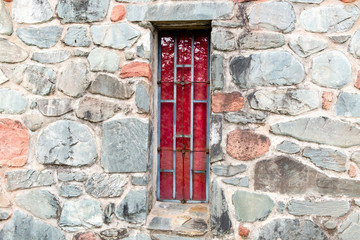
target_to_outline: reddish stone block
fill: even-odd
[[[234,112],[238,111],[242,109],[244,104],[244,99],[240,93],[238,92],[232,92],[230,93],[214,93],[212,96],[212,111],[216,113],[225,112]]]
[[[322,97],[322,108],[325,110],[329,110],[334,99],[334,94],[331,92],[323,92]]]
[[[356,168],[354,164],[350,164],[350,166],[348,172],[349,176],[352,178],[356,177],[357,173],[357,172]]]
[[[76,233],[78,234],[74,235],[73,240],[99,240],[101,239],[97,236],[98,235],[92,232],[84,232],[82,233]]]
[[[12,2],[14,0],[3,0],[6,2]]]
[[[248,237],[248,236],[250,232],[251,231],[247,228],[243,226],[239,226],[238,228],[238,232],[239,236],[244,237]]]
[[[29,139],[29,134],[28,129],[24,126],[18,121],[10,119],[0,119],[0,166],[10,166],[17,167],[24,166],[26,162],[28,157]]]
[[[359,89],[360,89],[360,71],[359,69],[356,82],[354,86]]]
[[[111,21],[115,22],[123,19],[126,13],[126,10],[124,6],[122,5],[118,5],[114,6],[111,13],[111,18],[110,16]]]
[[[128,64],[127,64],[121,69],[120,76],[121,78],[140,77],[145,77],[149,79],[147,80],[151,80],[152,74],[152,72],[149,64],[148,63],[140,62],[133,62]]]
[[[351,3],[355,1],[356,0],[341,0],[342,2],[347,3]]]
[[[227,145],[226,149],[228,154],[235,159],[247,161],[248,160],[252,160],[262,155],[268,151],[271,144],[269,138],[263,135],[254,132],[249,130],[241,130],[237,129],[237,130],[232,131],[228,134],[227,141]]]

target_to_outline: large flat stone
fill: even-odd
[[[298,144],[285,140],[276,146],[276,150],[277,150],[284,153],[292,154],[300,152],[300,146]]]
[[[246,33],[240,35],[238,39],[239,47],[241,49],[248,49],[261,50],[275,48],[285,45],[285,39],[282,34],[278,33],[267,32],[259,31],[261,32],[257,32],[253,31],[255,32],[244,32]]]
[[[121,175],[117,174],[113,174],[109,175],[104,173],[94,173],[88,180],[85,185],[85,189],[87,193],[94,197],[98,198],[102,198],[119,197],[123,193],[125,185],[127,184],[127,181],[126,176]]]
[[[55,181],[54,176],[52,171],[48,170],[40,171],[42,172],[35,170],[16,170],[12,171],[9,171],[5,173],[6,182],[7,190],[12,191],[20,189],[27,189],[35,187],[48,186],[55,184]]]
[[[218,31],[212,31],[211,36],[211,42],[214,48],[214,49],[222,51],[232,51],[236,49],[236,44],[235,37],[233,33],[229,31],[220,30]]]
[[[145,223],[146,218],[148,209],[147,194],[146,190],[144,189],[142,190],[130,190],[128,193],[119,205],[116,210],[116,215],[119,219],[124,220],[131,223]]]
[[[104,74],[99,74],[91,84],[89,88],[89,92],[96,94],[99,94],[104,96],[116,98],[121,99],[127,99],[131,97],[133,95],[134,91],[130,85],[128,83],[121,81],[117,78],[113,76]]]
[[[74,47],[89,47],[91,43],[91,41],[88,35],[86,27],[82,26],[72,26],[68,27],[67,31],[63,39],[62,40],[65,44],[66,45]]]
[[[140,113],[149,113],[150,109],[150,101],[149,90],[149,86],[148,84],[144,82],[141,82],[136,85],[135,97],[136,105]]]
[[[348,213],[350,209],[350,205],[348,201],[342,200],[335,200],[313,201],[308,201],[292,200],[288,203],[287,207],[290,214],[298,216],[307,215],[325,216],[330,217],[339,217],[343,216]]]
[[[239,164],[241,165],[215,165],[211,166],[211,171],[215,174],[219,176],[223,176],[228,177],[233,176],[239,173],[245,172],[247,168],[248,167],[244,164]]]
[[[224,193],[220,186],[218,184],[216,180],[213,180],[211,186],[211,191],[210,214],[210,228],[213,234],[217,236],[222,236],[226,234],[229,234],[233,232],[232,225],[232,223],[230,219],[230,215],[228,205],[226,201]]]
[[[13,32],[13,27],[12,18],[11,18],[8,10],[4,2],[2,0],[0,3],[0,34],[11,35]]]
[[[323,148],[315,149],[308,147],[306,147],[303,151],[302,155],[305,157],[310,158],[313,163],[317,166],[326,169],[333,170],[339,172],[345,172],[346,170],[346,162],[347,156],[343,153],[337,150],[327,148]]]
[[[299,140],[312,142],[329,145],[341,147],[348,147],[360,145],[360,129],[356,127],[356,126],[346,122],[328,118],[326,117],[314,117],[312,118],[301,118],[285,122],[278,123],[271,126],[271,131],[275,134],[279,135],[290,136]]]
[[[52,18],[54,13],[48,0],[16,0],[12,5],[12,16],[15,21],[19,23],[27,23],[29,24],[40,23],[48,21]]]
[[[235,113],[226,113],[225,116],[225,120],[226,120],[231,123],[244,124],[264,124],[266,120],[267,114],[263,112],[249,112],[239,111]]]
[[[357,240],[358,237],[360,233],[360,212],[358,211],[354,211],[356,212],[351,213],[341,225],[338,230],[338,236],[340,240]]]
[[[5,88],[1,88],[0,91],[0,100],[1,98],[0,105],[0,113],[16,114],[20,114],[24,112],[25,112],[26,109],[28,104],[28,99],[19,92],[11,89]]]
[[[23,49],[17,45],[11,42],[4,38],[1,38],[0,36],[0,62],[9,63],[14,63],[23,62],[28,56],[28,52]]]
[[[241,88],[254,88],[262,86],[286,86],[298,84],[303,81],[305,77],[305,73],[303,65],[290,53],[281,51],[271,51],[267,52],[253,54],[247,57],[238,56],[233,58],[230,62],[230,68],[232,77],[235,84]]]
[[[328,45],[327,41],[320,39],[307,35],[300,35],[295,37],[294,38],[293,36],[289,42],[289,47],[299,56],[304,58],[321,51],[328,47]]]
[[[223,89],[224,85],[224,60],[221,54],[213,54],[211,57],[211,77],[212,89],[217,89],[215,90]]]
[[[41,114],[45,116],[51,117],[55,117],[63,115],[71,111],[72,111],[72,100],[68,98],[53,98],[51,99],[38,99],[36,102],[37,107]]]
[[[233,178],[227,178],[222,180],[224,183],[235,186],[240,187],[249,187],[249,177],[245,177],[239,178],[240,177],[235,177]]]
[[[353,117],[360,117],[360,94],[343,92],[339,95],[336,105],[336,115],[340,116]]]
[[[63,27],[53,26],[45,26],[47,27],[33,28],[35,27],[22,28],[18,28],[16,32],[18,37],[26,44],[32,46],[36,46],[40,48],[49,48],[54,46],[59,40],[61,36],[63,29]]]
[[[71,52],[66,50],[53,50],[51,51],[46,51],[38,52],[34,52],[31,58],[31,59],[40,63],[47,64],[51,64],[63,62],[71,57]]]
[[[94,48],[90,53],[88,57],[89,65],[90,63],[90,70],[92,71],[115,72],[119,69],[120,61],[120,57],[117,53],[116,51],[100,48]]]
[[[119,105],[115,103],[107,101],[97,98],[86,96],[84,97],[78,101],[77,106],[75,109],[75,113],[77,117],[91,122],[100,122],[108,119],[114,116],[120,109]]]
[[[132,118],[123,119],[106,122],[103,124],[102,153],[101,161],[103,169],[107,172],[113,173],[116,172],[146,172],[147,168],[147,157],[149,124],[147,120],[143,120]]]

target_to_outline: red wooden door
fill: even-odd
[[[208,63],[209,41],[208,33],[202,32],[167,32],[160,36],[159,70],[160,74],[159,89],[159,112],[158,167],[158,199],[163,200],[194,201],[206,202],[208,198],[208,123],[209,107],[208,96],[209,92],[208,81]]]

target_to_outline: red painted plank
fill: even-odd
[[[165,172],[161,172],[160,175],[160,198],[163,199],[172,199],[173,189],[173,173]]]
[[[204,173],[194,173],[193,176],[193,200],[198,200],[202,201],[206,200],[206,174]]]
[[[205,103],[194,103],[194,117],[193,115],[194,120],[193,133],[194,137],[193,142],[193,150],[196,151],[206,151],[206,137],[207,111],[207,104]]]
[[[191,64],[191,35],[189,34],[181,34],[183,35],[178,35],[177,62],[177,64]]]

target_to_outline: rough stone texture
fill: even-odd
[[[83,194],[83,190],[82,185],[78,184],[70,184],[66,183],[68,184],[62,184],[59,189],[59,195],[66,198],[70,198],[77,197]]]
[[[339,228],[338,232],[338,236],[340,240],[356,240],[360,232],[360,212],[358,211],[351,213],[341,225]]]
[[[125,228],[111,228],[100,232],[101,238],[103,240],[123,239],[129,235],[128,232],[129,231]]]
[[[245,187],[249,187],[249,177],[245,177],[241,178],[233,178],[223,179],[222,181],[227,184],[234,185],[232,186]]]
[[[239,164],[241,165],[215,165],[211,166],[211,172],[219,176],[223,176],[228,177],[233,176],[239,173],[245,172],[247,168],[248,167],[244,164]]]
[[[104,221],[106,224],[110,224],[112,221],[115,214],[115,203],[109,203],[106,207],[104,211]]]
[[[46,190],[34,190],[25,193],[17,194],[15,200],[17,205],[23,208],[29,212],[33,215],[42,219],[57,218],[60,207],[59,201],[57,199],[54,194]]]
[[[120,107],[115,103],[114,103],[96,98],[86,96],[79,100],[79,101],[76,108],[75,109],[75,113],[77,117],[91,122],[100,122],[108,119],[114,116],[120,109]]]
[[[319,4],[325,0],[290,0],[290,2],[301,3],[308,3]]]
[[[196,238],[191,237],[183,237],[174,235],[158,234],[155,234],[151,235],[152,239],[157,240],[193,240]],[[197,238],[195,239],[198,240],[205,240],[205,238]],[[148,240],[147,238],[144,240]],[[139,239],[142,240],[144,239]],[[133,240],[132,238],[131,240]],[[138,240],[137,238],[136,240]]]
[[[157,216],[152,219],[151,219],[150,223],[149,223],[147,228],[151,230],[171,231],[172,229],[172,225],[171,223],[172,219],[164,217],[157,217]]]
[[[360,58],[360,43],[359,45],[360,37],[360,27],[355,33],[352,38],[348,49],[351,54],[356,58]]]
[[[57,175],[58,176],[58,180],[64,182],[76,181],[77,182],[84,182],[87,178],[86,174],[84,172],[74,171],[59,171]]]
[[[44,96],[49,95],[53,92],[55,88],[55,84],[57,76],[55,71],[50,68],[34,65],[19,65],[14,71],[13,76],[14,80],[17,84],[21,84],[26,90],[34,94]]]
[[[290,214],[298,216],[307,215],[325,216],[332,217],[339,217],[343,216],[348,213],[350,209],[350,205],[348,201],[342,200],[335,200],[313,201],[309,201],[291,200],[288,204],[287,208]]]
[[[0,222],[2,220],[6,220],[10,218],[11,214],[11,213],[6,211],[0,210]]]
[[[211,36],[211,41],[214,48],[214,49],[224,51],[232,51],[236,49],[236,42],[233,33],[229,31],[225,31],[219,30],[221,31],[212,31]]]
[[[255,168],[254,189],[257,190],[269,192],[278,192],[282,194],[299,194],[303,195],[307,193],[313,194],[314,193],[318,193],[322,195],[355,197],[360,197],[360,181],[331,177],[327,176],[321,172],[307,165],[305,165],[291,158],[280,156],[267,160],[257,162]]]
[[[340,36],[329,36],[329,39],[333,42],[339,44],[345,43],[349,38],[350,40],[351,35],[342,35]]]
[[[58,225],[66,231],[70,232],[74,232],[95,227],[101,227],[103,223],[102,220],[102,212],[101,208],[100,203],[95,200],[82,199],[77,201],[67,201],[64,203]]]
[[[216,90],[223,89],[224,85],[224,60],[221,54],[213,54],[211,57],[211,77],[212,89]]]
[[[74,23],[91,22],[100,21],[104,19],[107,13],[110,1],[111,0],[90,0],[86,1],[70,0],[60,0],[56,8],[57,13],[62,23]]]
[[[223,153],[221,145],[222,139],[222,118],[224,118],[220,115],[216,115],[212,114],[211,117],[210,136],[211,134],[210,141],[210,154],[211,158],[210,161],[213,162],[219,161],[223,159]]]
[[[53,174],[53,172],[49,170],[40,171],[34,170],[16,170],[12,171],[9,171],[5,173],[6,182],[7,190],[12,191],[20,189],[27,189],[35,187],[45,186],[49,186],[55,184],[55,180]]]
[[[6,223],[0,232],[0,239],[8,240],[15,239],[31,239],[52,240],[64,240],[66,239],[63,233],[59,229],[45,223],[23,213],[17,210],[16,210],[11,220]]]
[[[261,50],[275,48],[285,45],[285,40],[282,34],[269,32],[264,32],[260,31],[262,32],[246,32],[239,37],[238,40],[239,48],[242,49],[248,49]]]
[[[228,154],[235,159],[247,161],[248,160],[252,160],[262,155],[268,151],[270,146],[270,142],[269,138],[263,135],[254,132],[249,130],[241,130],[237,129],[239,130],[234,130],[229,133],[227,139],[227,145],[226,149]]]
[[[322,95],[322,108],[325,110],[330,110],[332,103],[333,102],[335,97],[334,98],[334,93],[330,92],[328,92],[324,91]]]
[[[207,232],[208,228],[208,226],[205,220],[201,218],[191,218],[191,219],[183,223],[180,227],[176,229],[176,233],[181,234],[179,235],[196,236],[202,236]]]
[[[2,208],[6,208],[11,206],[11,203],[8,197],[6,196],[2,187],[0,187],[0,207]]]
[[[327,240],[328,238],[324,232],[322,232],[321,228],[310,220],[292,219],[278,218],[280,219],[275,219],[265,225],[257,232],[255,234],[253,238],[255,240],[268,240],[281,239],[283,240],[306,239]]]
[[[23,62],[28,56],[28,52],[23,49],[17,45],[11,42],[4,38],[1,38],[0,36],[0,62],[9,63],[14,63]]]
[[[140,62],[133,62],[123,66],[120,73],[120,77],[122,78],[141,77],[145,77],[150,81],[152,77],[152,73],[150,65],[148,63]]]
[[[124,81],[119,81],[117,78],[110,75],[103,74],[99,74],[96,78],[91,84],[89,88],[89,92],[106,96],[121,99],[127,99],[131,97],[134,92],[134,91],[129,84],[122,82]]]
[[[236,191],[232,197],[232,201],[234,205],[235,209],[235,218],[239,221],[250,222],[254,222],[258,220],[263,220],[269,215],[271,211],[274,206],[274,202],[266,195],[253,193],[242,191]]]
[[[27,23],[31,24],[36,23],[40,23],[45,22],[50,20],[54,13],[52,9],[48,0],[15,0],[12,6],[12,16],[15,21],[19,23]]]
[[[0,3],[0,34],[11,35],[13,32],[13,25],[12,20],[10,16],[9,12],[6,6],[2,0]]]
[[[346,171],[346,166],[345,168],[346,160],[347,156],[343,153],[337,150],[325,148],[315,149],[308,147],[306,147],[303,152],[302,155],[311,159],[312,162],[317,166],[326,169],[333,170],[338,172],[342,172]]]
[[[71,46],[74,47],[86,47],[90,46],[91,42],[90,38],[88,37],[87,30],[85,27],[81,26],[71,26],[67,28],[67,31],[62,41],[66,44],[65,45]]]
[[[244,104],[244,99],[241,94],[241,93],[236,91],[236,92],[225,93],[221,92],[217,93],[213,93],[211,97],[212,97],[211,101],[212,103],[211,107],[213,112],[217,113],[226,112],[235,112],[243,108]]]
[[[297,115],[319,108],[321,104],[320,100],[320,96],[316,90],[308,89],[298,89],[270,90],[264,89],[253,92],[248,98],[251,107],[258,110],[262,110],[269,111],[273,113],[282,114],[293,115]]]
[[[166,3],[151,5],[128,5],[126,10],[127,12],[126,17],[128,21],[182,21],[211,20],[219,18],[230,17],[233,13],[233,3],[229,2],[210,2],[188,3],[178,3],[171,2]]]
[[[241,226],[239,226],[238,229],[238,235],[242,237],[248,237],[248,236],[250,232],[250,231],[247,227]]]
[[[25,126],[32,131],[35,131],[42,127],[44,121],[42,116],[38,114],[27,114],[22,116],[22,120]]]
[[[277,203],[277,211],[281,213],[284,213],[285,207],[286,209],[286,204],[283,202],[281,201]]]
[[[264,124],[267,116],[264,112],[257,112],[251,113],[253,112],[248,112],[238,111],[240,112],[232,113],[226,113],[225,116],[225,120],[226,120],[231,123],[249,124],[250,123],[259,124]]]
[[[36,146],[36,157],[41,164],[47,164],[62,165],[78,167],[93,164],[97,156],[96,149],[96,144],[93,136],[89,128],[84,125],[74,121],[66,120],[59,120],[49,125],[40,132]]]
[[[326,221],[324,224],[324,227],[327,229],[332,230],[336,228],[337,227],[337,223],[335,221],[331,220],[328,220],[330,221]]]
[[[216,180],[214,180],[211,185],[211,189],[210,216],[210,228],[213,234],[217,236],[222,236],[226,234],[229,234],[233,232],[232,225],[232,223],[230,219],[230,215],[228,207],[228,205],[225,198],[224,191],[221,189]]]
[[[133,27],[127,23],[114,23],[110,25],[93,25],[91,28],[91,32],[92,38],[94,43],[105,47],[109,47],[117,49],[122,49],[131,47],[136,41],[140,35],[140,31]]]
[[[95,71],[116,72],[119,68],[120,61],[120,57],[116,52],[116,51],[99,48],[94,48],[90,53],[88,57],[88,60],[90,65],[90,69],[91,71]]]
[[[324,87],[335,88],[340,88],[346,85],[351,79],[351,75],[352,71],[351,69],[351,65],[349,61],[343,53],[338,51],[330,51],[319,55],[313,58],[312,67],[312,80],[317,84]]]
[[[24,113],[27,107],[28,103],[28,101],[26,97],[25,97],[17,91],[11,89],[5,88],[1,88],[0,91],[0,100],[1,98],[0,105],[0,113],[19,114]]]
[[[235,57],[231,60],[230,65],[231,74],[234,82],[239,88],[255,88],[261,86],[287,86],[297,84],[303,81],[305,77],[305,73],[303,65],[290,53],[281,51],[272,51],[253,54],[247,57]]]
[[[93,232],[89,232],[91,231],[87,232],[83,232],[75,234],[72,240],[101,240],[97,234]]]
[[[293,31],[295,27],[296,17],[295,12],[291,4],[287,2],[277,1],[272,1],[270,2],[265,2],[256,4],[251,7],[247,10],[247,16],[249,20],[249,24],[251,29],[256,29],[254,30],[262,29],[269,30],[286,33]]]
[[[131,183],[136,186],[145,186],[149,183],[150,179],[150,175],[148,174],[144,174],[141,176],[132,176],[131,179]]]
[[[72,100],[68,98],[54,98],[50,99],[38,99],[36,102],[38,110],[45,116],[52,117],[60,116],[72,111]]]
[[[148,127],[149,125],[148,120],[143,120],[132,118],[126,118],[107,122],[103,124],[102,152],[102,156],[101,160],[102,166],[106,172],[114,173],[115,172],[145,172],[147,169],[147,164],[148,132]]]
[[[293,37],[289,42],[289,47],[299,56],[304,58],[321,51],[328,47],[328,45],[327,41],[316,38],[309,35],[298,35],[300,36]]]
[[[119,205],[116,210],[116,215],[119,219],[127,221],[133,223],[145,223],[146,218],[148,209],[147,206],[148,205],[147,198],[147,194],[145,189],[141,190],[130,190],[128,193]]]
[[[47,64],[51,64],[63,62],[71,57],[71,52],[66,50],[52,50],[54,51],[38,52],[34,52],[31,58],[31,59],[40,63]]]
[[[301,118],[285,122],[278,123],[271,126],[271,131],[275,134],[279,135],[290,136],[299,140],[312,142],[329,145],[341,147],[348,147],[360,145],[360,129],[356,127],[356,126],[346,122],[328,118],[326,117],[314,117],[312,118]]]
[[[8,81],[9,80],[7,76],[1,71],[1,68],[0,71],[0,85]]]
[[[329,32],[327,33],[336,32],[345,32],[351,29],[357,20],[359,16],[360,12],[358,8],[354,5],[343,5],[339,4],[337,5],[323,6],[309,9],[302,11],[300,15],[300,22],[303,28],[308,31],[313,32]]]
[[[135,94],[135,99],[136,105],[141,113],[149,113],[150,107],[149,109],[150,101],[149,90],[149,86],[144,82],[139,82],[141,83],[137,84]]]
[[[88,57],[89,53],[88,51],[85,51],[81,49],[74,49],[73,51],[73,55],[77,57]]]
[[[4,166],[17,167],[24,166],[28,158],[29,143],[30,137],[28,130],[18,121],[10,119],[0,119],[0,166]]]
[[[292,154],[300,152],[300,146],[298,144],[288,141],[284,140],[286,141],[284,141],[276,146],[276,150],[277,150],[284,153]]]
[[[119,197],[123,193],[125,185],[127,184],[127,181],[126,176],[122,175],[116,175],[114,174],[110,175],[103,173],[94,173],[88,180],[85,185],[85,189],[87,193],[94,197],[99,198]]]
[[[36,46],[40,48],[49,48],[54,46],[59,40],[61,36],[63,29],[63,27],[53,26],[48,26],[44,27],[36,28],[31,27],[25,28],[18,28],[16,32],[19,38],[26,44],[32,46]]]
[[[122,5],[115,5],[112,10],[111,15],[110,17],[111,21],[116,22],[123,19],[125,16],[126,12],[126,8]]]
[[[359,111],[360,105],[360,96],[359,94],[343,92],[339,96],[336,105],[336,113],[338,116],[355,117],[360,117],[360,109]]]
[[[355,178],[357,174],[357,170],[354,164],[350,164],[349,166],[348,173],[349,177],[354,178]]]
[[[82,60],[73,60],[68,62],[65,68],[61,73],[59,78],[57,86],[59,90],[63,92],[65,94],[72,97],[78,97],[82,96],[85,92],[90,83],[87,76],[88,73],[87,66],[86,62]]]

